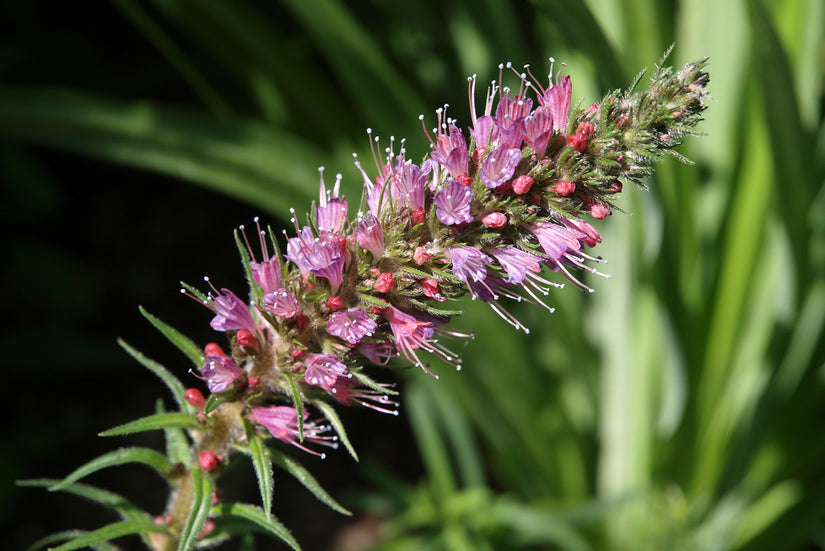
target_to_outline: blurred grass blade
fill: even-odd
[[[6,88],[0,94],[0,135],[169,175],[208,187],[277,215],[284,215],[291,205],[308,203],[316,193],[314,185],[308,184],[317,180],[316,167],[324,164],[322,155],[301,139],[259,123],[241,120],[221,121],[186,111],[142,102],[123,102],[85,93],[47,88]]]
[[[75,470],[59,483],[49,488],[49,491],[57,491],[97,471],[114,466],[131,463],[141,463],[150,467],[160,474],[164,478],[166,478],[172,466],[169,460],[164,455],[149,448],[132,447],[115,450],[93,459]]]
[[[198,428],[198,422],[196,418],[190,415],[178,413],[164,413],[162,414],[156,414],[127,423],[118,426],[100,433],[99,436],[115,436],[168,428]]]

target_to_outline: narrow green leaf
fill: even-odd
[[[254,427],[248,422],[244,422],[245,431],[247,436],[249,452],[253,463],[257,478],[264,511],[269,516],[271,512],[273,485],[273,471],[272,464],[268,456],[266,448],[262,441],[256,433]]]
[[[315,406],[319,408],[326,418],[332,425],[342,442],[352,457],[357,461],[359,460],[356,452],[355,451],[348,438],[343,424],[332,406],[324,402],[315,402]]]
[[[303,399],[303,395],[297,382],[291,375],[287,374],[285,376],[290,386],[291,395],[292,395],[297,415],[298,432],[303,438],[303,414],[304,410]]]
[[[351,373],[355,379],[365,386],[378,391],[383,392],[390,395],[398,395],[398,392],[380,384],[365,374],[360,370],[353,370]]]
[[[164,432],[166,443],[166,452],[169,459],[172,463],[186,463],[190,455],[190,444],[184,431],[179,428],[166,428]],[[156,399],[156,413],[166,413],[162,399]]]
[[[184,400],[185,389],[182,383],[167,369],[159,363],[147,357],[132,347],[122,339],[118,339],[118,344],[130,355],[136,360],[156,375],[167,385],[179,407],[184,411],[191,410],[191,406]]]
[[[182,281],[181,280],[180,284],[185,291],[187,291],[199,301],[203,303],[208,302],[208,296],[198,289]]]
[[[199,371],[202,366],[203,351],[190,339],[175,329],[148,312],[140,305],[139,309],[142,315],[157,329],[174,345],[189,358]]]
[[[151,518],[146,513],[125,498],[113,492],[85,484],[75,483],[61,488],[62,491],[83,497],[118,512],[124,519],[128,520],[139,521],[148,520]],[[26,487],[40,487],[48,489],[62,482],[57,479],[30,479],[28,480],[15,481],[17,486]]]
[[[99,436],[115,436],[168,428],[198,428],[198,422],[196,418],[190,415],[179,413],[165,413],[152,415],[112,428],[100,433]]]
[[[112,451],[90,461],[78,468],[58,484],[50,487],[48,491],[57,491],[78,480],[95,472],[110,467],[130,463],[142,463],[152,468],[165,478],[172,466],[171,462],[162,454],[152,449],[136,447],[130,447]]]
[[[351,512],[342,506],[327,493],[310,472],[296,461],[285,455],[269,449],[267,454],[274,464],[285,470],[299,482],[319,500],[334,510],[345,515],[352,516]]]
[[[135,521],[120,521],[91,532],[80,535],[68,542],[51,550],[54,551],[70,551],[102,543],[123,536],[135,534],[143,534],[148,532],[161,533],[169,533],[167,527],[150,521],[141,522]]]
[[[203,527],[210,513],[213,485],[210,477],[203,470],[195,468],[191,471],[193,487],[192,507],[179,539],[178,551],[189,551],[194,548],[199,534]]]
[[[262,528],[268,533],[275,536],[287,544],[295,551],[301,551],[300,546],[285,526],[278,521],[275,517],[266,514],[260,509],[251,505],[240,503],[224,503],[215,507],[214,510],[217,514],[239,517],[249,521]]]
[[[223,394],[211,394],[207,399],[206,403],[204,407],[204,413],[208,414],[215,410],[223,403],[233,401],[237,398],[230,392]]]
[[[52,543],[62,542],[68,540],[84,535],[88,534],[88,531],[78,530],[67,530],[44,537],[28,547],[25,551],[36,551],[44,548]],[[119,548],[112,544],[104,542],[94,544],[88,546],[95,551],[119,551]]]

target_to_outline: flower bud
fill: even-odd
[[[208,343],[204,349],[205,355],[210,356],[208,355],[221,356],[226,356],[226,355],[219,345],[215,343]]]
[[[413,225],[416,225],[422,223],[426,220],[426,213],[423,207],[416,207],[411,214],[411,218]]]
[[[217,467],[219,463],[217,458],[213,452],[206,450],[199,452],[198,456],[199,460],[199,464],[202,469],[207,472],[211,472]]]
[[[466,173],[462,173],[456,178],[459,183],[464,186],[467,187],[471,186],[473,182],[473,178],[471,177]]]
[[[260,351],[260,346],[258,341],[254,335],[247,330],[242,328],[236,333],[236,342],[247,355],[257,355]]]
[[[576,151],[583,152],[586,148],[588,144],[589,140],[589,135],[582,133],[576,133],[567,137],[567,145],[571,147]]]
[[[215,529],[216,525],[215,520],[211,519],[207,519],[204,523],[202,528],[198,535],[198,539],[202,539],[209,534]]]
[[[344,307],[342,299],[340,296],[332,296],[327,300],[326,307],[330,311],[334,312]]]
[[[490,228],[499,228],[504,226],[507,222],[507,217],[502,213],[498,212],[494,212],[488,214],[481,219],[482,223],[486,226]]]
[[[428,252],[426,247],[422,246],[418,246],[415,250],[413,256],[414,261],[419,265],[422,265],[428,262],[432,259],[434,255]]]
[[[610,214],[610,208],[607,206],[600,203],[594,203],[589,206],[590,215],[597,219],[602,219]]]
[[[574,192],[576,188],[575,183],[563,180],[558,180],[553,189],[555,193],[561,196],[567,196]]]
[[[194,388],[190,388],[185,391],[184,396],[185,400],[199,411],[203,410],[206,404],[206,400],[200,390]]]
[[[522,195],[528,192],[534,182],[533,178],[527,175],[521,175],[513,180],[512,185],[513,191],[518,195]]]
[[[578,126],[575,133],[583,134],[589,138],[595,132],[595,128],[593,124],[588,122],[581,122]]]
[[[435,298],[439,297],[438,293],[439,291],[439,287],[438,283],[435,279],[429,278],[424,278],[420,283],[424,295],[431,298]]]
[[[376,280],[373,289],[380,293],[386,293],[394,286],[395,282],[394,278],[392,273],[387,272],[385,273],[381,273]]]

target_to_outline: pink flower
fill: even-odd
[[[242,300],[229,290],[224,288],[212,298],[211,305],[216,315],[211,321],[210,326],[217,331],[227,331],[236,330],[244,328],[253,333],[257,331],[257,325],[250,312],[248,305]]]
[[[287,245],[287,258],[300,267],[303,273],[310,272],[316,276],[325,278],[330,282],[333,293],[337,290],[343,279],[343,269],[345,258],[339,245],[333,234],[324,232],[316,239],[309,227],[304,226],[299,237],[289,238]]]
[[[345,197],[340,196],[340,184],[342,176],[339,173],[336,177],[336,181],[330,198],[328,196],[323,178],[323,166],[318,170],[321,174],[320,193],[320,199],[319,204],[315,209],[316,225],[319,232],[323,232],[328,231],[336,234],[341,231],[343,225],[347,218],[347,213],[348,207]]]
[[[428,351],[433,351],[433,344],[430,340],[434,333],[434,323],[422,321],[390,305],[383,313],[384,318],[388,321],[395,340],[396,347],[407,360],[421,367],[427,372],[431,374],[419,359],[415,351],[418,347]]]
[[[523,124],[524,132],[524,140],[539,156],[543,156],[547,148],[548,143],[554,132],[553,115],[548,107],[540,106],[530,116],[525,119]]]
[[[437,128],[437,144],[434,144],[434,149],[431,154],[430,157],[443,166],[454,178],[458,178],[462,174],[467,173],[469,160],[467,146],[465,139],[462,133],[454,124],[450,124],[448,128],[448,132],[445,132],[441,123]]]
[[[521,284],[529,271],[536,273],[541,272],[540,258],[534,255],[513,247],[505,247],[501,248],[487,249],[486,252],[494,258],[507,274],[507,282],[511,284]]]
[[[283,289],[277,291],[267,295],[263,298],[262,305],[262,309],[275,315],[287,319],[291,318],[300,312],[299,304],[295,296]]]
[[[454,179],[447,187],[439,192],[435,197],[436,215],[441,222],[446,225],[454,225],[471,222],[473,219],[471,212],[471,206],[473,195],[472,189],[463,186]]]
[[[210,355],[206,357],[207,363],[202,367],[201,372],[202,376],[206,381],[208,388],[211,393],[219,393],[233,388],[237,389],[246,385],[247,381],[246,373],[230,358],[225,356],[216,356]]]
[[[507,222],[507,217],[503,213],[497,212],[492,212],[483,217],[481,221],[486,227],[493,228],[500,228],[504,226]]]
[[[521,158],[522,154],[521,150],[503,145],[494,149],[484,161],[480,173],[480,180],[489,188],[496,188],[511,178]]]
[[[255,406],[247,416],[248,419],[265,427],[273,437],[307,452],[324,458],[325,454],[316,452],[304,446],[301,441],[337,448],[337,437],[322,435],[331,428],[325,425],[319,425],[313,421],[307,421],[308,413],[305,409],[303,415],[303,435],[298,430],[297,410],[287,406],[271,406],[267,407]]]
[[[359,220],[357,228],[354,233],[359,245],[364,249],[372,253],[375,259],[379,259],[383,254],[385,246],[383,230],[381,225],[377,218],[370,212],[364,218]]]
[[[327,324],[327,331],[332,335],[340,338],[351,344],[357,344],[363,337],[371,335],[377,330],[377,324],[374,320],[370,319],[366,311],[360,308],[351,308],[347,310],[335,312],[331,315]]]
[[[451,247],[446,252],[452,263],[452,271],[454,275],[466,282],[470,279],[474,281],[483,281],[487,274],[485,265],[492,263],[492,259],[474,247],[466,246]]]
[[[334,393],[334,385],[338,377],[343,377],[347,376],[347,367],[338,360],[337,356],[330,354],[319,354],[311,353],[306,356],[305,365],[306,368],[304,378],[308,384],[321,387],[329,393]]]
[[[569,76],[561,76],[555,85],[551,82],[547,89],[541,90],[541,94],[537,96],[539,103],[548,108],[552,115],[554,128],[565,135],[567,130],[569,109],[572,93],[572,84]]]

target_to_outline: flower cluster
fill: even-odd
[[[470,124],[466,129],[447,116],[446,107],[438,110],[436,128],[425,131],[432,149],[420,164],[408,158],[404,142],[384,149],[370,133],[374,164],[372,173],[355,158],[364,186],[364,211],[353,212],[340,190],[340,174],[329,191],[321,168],[319,201],[313,205],[303,226],[293,210],[294,235],[287,237],[285,255],[278,252],[277,241],[256,222],[256,238],[250,241],[243,226],[238,237],[250,282],[249,303],[227,289],[212,288],[207,295],[187,286],[186,291],[214,312],[211,328],[227,334],[232,347],[229,355],[212,343],[206,348],[201,374],[214,400],[243,403],[239,414],[280,440],[309,451],[307,444],[336,445],[328,425],[309,419],[305,406],[329,397],[346,406],[355,403],[386,413],[397,413],[390,387],[375,382],[362,371],[366,364],[384,365],[396,356],[432,374],[428,362],[433,356],[459,369],[461,358],[441,343],[438,336],[471,337],[447,326],[456,312],[443,304],[468,294],[485,302],[514,328],[529,331],[506,307],[507,300],[528,301],[552,310],[547,301],[551,288],[563,287],[549,275],[555,271],[581,289],[593,292],[580,276],[582,272],[600,273],[592,265],[602,261],[588,252],[603,239],[585,217],[600,219],[611,213],[613,197],[629,182],[641,183],[655,159],[677,146],[699,121],[706,97],[703,61],[679,70],[658,69],[647,92],[612,93],[599,103],[583,108],[571,105],[572,85],[570,77],[552,74],[544,84],[525,67],[523,74],[504,64],[478,108],[475,77],[469,78]],[[503,85],[506,75],[518,85],[512,89]]]

